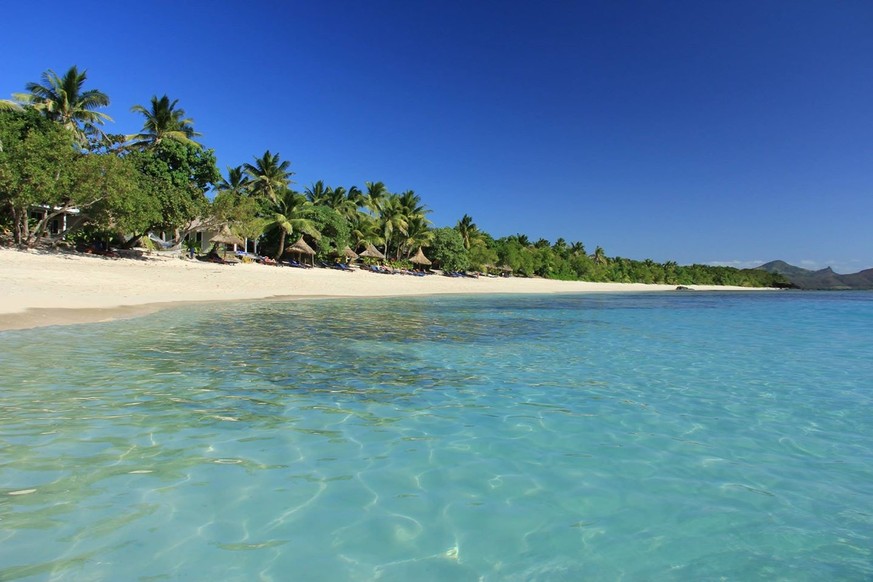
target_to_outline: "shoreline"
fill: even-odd
[[[24,251],[0,248],[0,331],[27,329],[48,326],[98,322],[138,317],[176,306],[228,301],[295,300],[326,298],[365,298],[439,295],[612,293],[674,291],[676,285],[625,283],[601,283],[519,278],[452,278],[435,275],[424,277],[379,274],[356,270],[351,272],[320,268],[304,269],[253,264],[219,265],[174,257],[146,255],[140,258],[113,258],[62,252]],[[697,291],[765,291],[771,289],[691,285]]]

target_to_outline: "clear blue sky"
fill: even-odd
[[[0,64],[0,96],[7,97],[50,68],[61,74],[74,64],[88,71],[88,86],[109,94],[113,133],[134,133],[142,124],[129,108],[167,93],[193,118],[202,142],[216,151],[221,169],[250,161],[268,149],[291,161],[298,190],[319,179],[347,187],[381,179],[394,193],[413,188],[433,211],[430,217],[436,226],[452,226],[465,212],[494,237],[523,233],[531,237],[584,242],[590,253],[599,244],[612,257],[749,265],[780,258],[801,266],[851,272],[873,266],[873,5],[869,0],[817,1],[504,1],[230,2],[220,1],[46,2],[4,2],[4,56]]]

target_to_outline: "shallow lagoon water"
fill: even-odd
[[[664,294],[335,300],[213,305],[167,311],[129,321],[0,333],[0,580],[214,579],[219,580],[701,580],[710,579],[861,580],[873,578],[873,293]]]

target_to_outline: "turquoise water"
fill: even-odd
[[[868,580],[873,578],[873,294],[777,293],[664,295],[471,297],[235,304],[172,310],[130,321],[0,333],[0,580],[591,580]]]

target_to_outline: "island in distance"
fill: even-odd
[[[873,268],[864,270],[857,273],[844,275],[836,273],[829,267],[816,271],[809,270],[794,266],[780,260],[776,260],[757,267],[757,269],[781,275],[788,279],[795,288],[811,290],[873,290]]]

